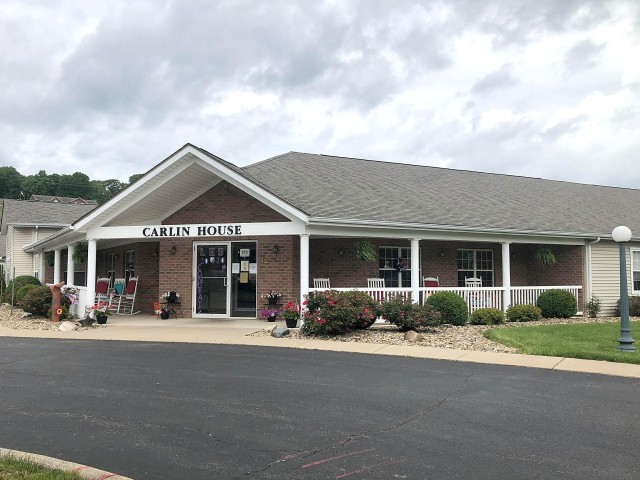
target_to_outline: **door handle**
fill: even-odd
[[[226,287],[228,286],[228,281],[227,277],[224,277],[223,282],[224,280],[224,282],[223,286]]]

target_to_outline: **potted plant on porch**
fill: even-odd
[[[265,321],[271,322],[275,322],[277,318],[279,311],[276,309],[267,308],[260,311],[260,315],[262,316]]]
[[[107,324],[107,316],[111,315],[111,310],[110,312],[111,305],[109,305],[105,302],[100,302],[98,305],[88,306],[85,308],[87,318],[93,310],[96,321],[99,324]]]
[[[290,300],[281,311],[280,316],[285,320],[287,328],[296,328],[298,321],[300,317],[300,306],[297,304],[295,304]]]

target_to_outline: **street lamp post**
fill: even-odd
[[[620,268],[620,314],[621,332],[618,341],[618,350],[623,351],[631,352],[635,351],[634,344],[634,339],[631,337],[630,330],[627,283],[626,262],[626,243],[631,239],[632,233],[628,227],[624,226],[618,226],[613,230],[612,235],[613,239],[619,244]]]

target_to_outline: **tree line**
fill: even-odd
[[[142,174],[131,175],[128,184],[117,179],[99,180],[91,180],[85,173],[77,172],[69,175],[47,174],[45,170],[40,170],[37,174],[24,176],[13,167],[9,166],[0,166],[0,198],[17,199],[28,199],[33,195],[45,195],[76,198],[80,197],[84,199],[95,200],[100,204],[112,197],[142,176]]]

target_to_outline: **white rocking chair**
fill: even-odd
[[[322,289],[329,290],[330,288],[330,282],[329,278],[314,278],[313,280],[314,288],[318,289]]]

